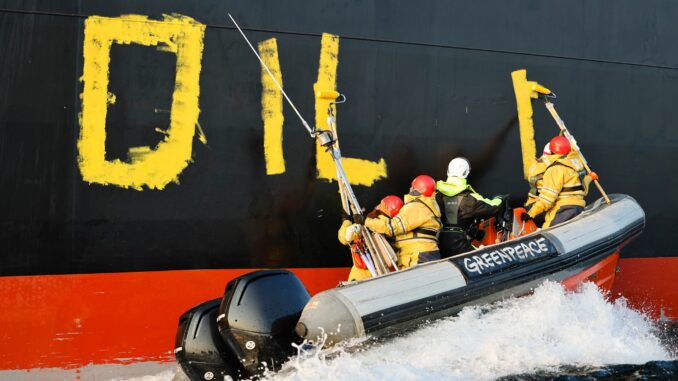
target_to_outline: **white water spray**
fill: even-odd
[[[597,366],[617,364],[640,364],[654,360],[669,360],[671,356],[655,335],[653,324],[644,315],[627,307],[623,299],[611,304],[593,284],[585,284],[579,293],[567,293],[559,283],[547,282],[537,288],[531,296],[508,299],[495,305],[464,308],[458,316],[433,323],[407,335],[362,351],[347,353],[338,348],[339,354],[327,360],[323,352],[307,353],[288,362],[280,373],[266,377],[266,381],[301,381],[322,380],[343,381],[366,380],[491,380],[505,375],[531,373],[540,370],[555,370],[560,366]],[[165,374],[160,374],[152,381],[169,380]]]

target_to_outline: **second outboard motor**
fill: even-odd
[[[180,321],[175,352],[182,369],[180,377],[174,380],[182,380],[186,377],[193,381],[217,379],[223,379],[229,375],[233,380],[256,378],[266,370],[278,370],[287,359],[297,353],[292,343],[301,343],[301,339],[295,334],[295,327],[302,312],[310,297],[302,282],[291,272],[284,270],[263,270],[250,273],[237,278],[228,283],[223,298],[201,304],[183,314]]]
[[[217,328],[216,319],[222,298],[218,298],[201,304],[192,308],[180,316],[176,338],[175,353],[177,361],[181,366],[181,371],[174,377],[173,381],[200,380],[225,380],[227,375],[234,379],[242,372],[242,368],[237,359],[232,356],[226,345],[221,338]]]

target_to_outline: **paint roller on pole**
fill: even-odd
[[[360,228],[360,234],[369,253],[375,270],[380,275],[389,272],[389,266],[398,272],[397,259],[396,254],[386,240],[381,234],[369,231],[363,224]],[[346,102],[346,97],[338,92],[333,90],[327,91],[317,91],[315,95],[317,99],[330,100],[328,108],[327,126],[335,139],[334,140],[331,147],[327,147],[329,151],[341,159],[341,157],[336,126],[336,121],[334,109],[335,105]],[[340,176],[339,171],[344,167],[337,164],[336,168],[340,194],[345,212],[354,216],[354,221],[362,222],[362,209],[354,210],[351,214],[350,205],[347,195],[350,185],[345,177]]]
[[[251,43],[231,14],[227,14],[235,26],[263,67],[269,75],[276,86],[281,92],[287,102],[294,111],[303,125],[309,133],[311,137],[316,139],[323,147],[331,147],[334,143],[335,139],[331,131],[325,130],[318,131],[316,128],[311,128],[293,103],[277,80]],[[337,156],[338,152],[331,148],[330,152],[337,166],[337,170],[339,181],[343,182],[347,187],[347,198],[356,212],[361,210],[357,201],[346,179],[346,175],[343,169],[341,162]],[[323,96],[327,96],[329,92],[322,92]],[[333,91],[338,96],[340,96],[339,92]]]
[[[567,138],[571,145],[573,150],[579,154],[587,174],[591,175],[592,172],[581,150],[578,145],[576,140],[567,128],[564,122],[560,117],[556,110],[554,105],[549,99],[556,99],[556,95],[549,89],[535,82],[531,82],[532,98],[537,98],[540,94],[544,101],[546,107],[558,126],[563,136]],[[611,203],[609,198],[599,182],[598,179],[592,179],[607,204]]]
[[[353,220],[362,223],[363,218],[361,209],[357,201],[353,202],[350,195],[352,192],[350,185],[343,171],[343,166],[341,163],[341,155],[338,143],[336,127],[336,120],[334,116],[334,104],[345,102],[345,97],[337,91],[317,91],[315,95],[317,99],[329,100],[328,110],[327,125],[329,129],[331,140],[326,143],[319,143],[326,148],[335,162],[335,166],[339,191],[343,209],[346,214],[352,216]],[[364,239],[362,241],[358,239],[351,243],[351,250],[358,252],[361,258],[373,277],[380,275],[387,272],[378,257],[374,255],[375,251],[368,239],[366,230],[362,224],[358,235]]]

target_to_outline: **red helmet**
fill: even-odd
[[[383,198],[380,203],[380,209],[386,213],[391,217],[395,217],[403,205],[403,200],[399,197],[395,195],[390,195]]]
[[[569,141],[566,137],[562,136],[557,136],[550,140],[549,146],[552,154],[565,155],[569,154],[571,150],[571,146]]]
[[[420,175],[415,178],[412,182],[410,192],[415,191],[424,196],[429,197],[433,194],[436,188],[435,180],[431,177],[427,175]]]

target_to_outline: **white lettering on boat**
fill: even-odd
[[[501,270],[517,264],[529,262],[534,259],[546,257],[558,253],[551,243],[544,237],[539,237],[529,240],[513,244],[488,252],[484,252],[472,255],[456,261],[466,272],[470,276],[475,276],[485,274],[497,270]]]

